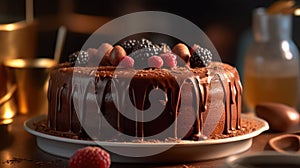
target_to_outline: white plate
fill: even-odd
[[[110,152],[112,162],[133,163],[159,163],[164,162],[168,163],[175,162],[187,162],[207,160],[220,158],[240,153],[249,149],[252,144],[252,138],[269,129],[267,122],[261,119],[252,116],[242,115],[243,118],[250,118],[258,122],[261,127],[251,133],[234,137],[214,140],[194,141],[172,142],[154,143],[114,142],[96,141],[98,142],[83,140],[78,140],[54,136],[42,133],[35,130],[34,122],[35,123],[46,118],[46,115],[40,115],[32,118],[24,122],[24,129],[28,132],[36,136],[37,144],[40,149],[51,154],[67,158],[71,157],[76,150],[83,147],[93,145],[99,145]],[[158,150],[171,145],[173,146],[165,151],[154,155],[142,157],[132,157],[121,155],[122,151],[131,151],[137,153],[142,153],[148,150]],[[111,151],[121,151],[117,154],[112,152]]]

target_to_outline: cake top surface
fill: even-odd
[[[132,77],[134,73],[135,78],[165,78],[171,76],[176,78],[181,76],[183,77],[198,76],[202,78],[213,76],[217,73],[227,74],[233,77],[238,76],[235,68],[227,64],[215,61],[213,57],[212,52],[208,49],[196,44],[189,46],[181,42],[176,43],[171,46],[163,42],[153,42],[145,38],[134,39],[134,38],[129,39],[119,41],[115,44],[103,43],[96,48],[88,48],[85,50],[78,51],[69,55],[67,63],[66,63],[60,67],[60,71],[65,73],[69,72],[78,75],[86,75],[104,78],[108,77],[113,78],[117,76],[122,77]]]
[[[153,76],[156,77],[161,76],[161,77],[169,75],[177,75],[175,76],[187,75],[187,73],[195,74],[200,75],[207,76],[208,70],[207,68],[201,68],[189,69],[185,67],[176,67],[171,69],[161,68],[160,69],[156,68],[141,69],[125,68],[119,68],[114,66],[110,66],[90,67],[74,67],[68,66],[70,67],[64,67],[59,69],[60,72],[81,74],[85,75],[89,75],[96,76],[94,75],[101,76],[108,76],[112,77],[116,75],[120,75],[124,76],[128,75],[132,76],[133,73],[137,76],[145,77],[149,77]]]
[[[166,43],[162,42],[153,42],[148,39],[144,38],[138,39],[128,39],[119,41],[115,44],[105,43],[100,44],[98,47],[93,47],[81,50],[76,52],[69,55],[67,61],[73,66],[82,66],[86,67],[101,66],[116,66],[120,68],[148,69],[155,68],[164,68],[171,69],[175,67],[184,67],[186,66],[190,68],[206,67],[213,61],[213,57],[212,53],[209,49],[196,44],[189,46],[182,42],[176,43],[175,45],[171,46]]]

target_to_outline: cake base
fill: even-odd
[[[244,119],[241,120],[241,129],[230,132],[232,133],[226,134],[219,134],[211,135],[208,139],[216,140],[217,139],[221,139],[243,135],[248,134],[254,131],[255,131],[261,127],[261,125],[255,122],[244,118]],[[91,140],[90,138],[86,137],[87,138],[80,137],[77,135],[73,133],[68,132],[56,131],[53,130],[48,128],[46,118],[44,119],[39,121],[35,123],[34,122],[35,130],[37,131],[41,133],[42,133],[59,137],[70,138],[76,140]],[[160,140],[154,140],[156,139],[150,140],[142,140],[141,138],[136,140],[132,142],[142,142],[140,143],[149,142],[153,143],[172,142],[179,142],[181,141],[173,138],[166,138],[164,141]],[[108,141],[110,142],[115,142],[118,140],[113,139]]]
[[[119,151],[118,154],[110,152],[111,155],[112,162],[133,163],[158,163],[187,162],[207,160],[220,158],[246,151],[252,146],[252,138],[269,129],[267,122],[256,117],[244,115],[242,115],[242,129],[234,134],[230,134],[218,137],[210,137],[216,139],[211,139],[200,141],[189,141],[185,140],[173,141],[168,141],[164,142],[160,141],[155,141],[147,142],[149,141],[137,142],[117,142],[101,141],[81,140],[57,136],[37,131],[37,124],[46,119],[47,116],[41,115],[42,116],[37,116],[25,122],[24,125],[25,130],[36,136],[38,147],[44,151],[54,155],[68,158],[71,157],[76,150],[83,147],[93,145],[98,145],[107,150],[108,152],[113,151]],[[162,149],[162,148],[166,148],[167,150],[161,152],[153,155],[137,157],[138,156],[130,156],[130,153],[142,153],[150,149],[154,151]]]

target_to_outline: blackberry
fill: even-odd
[[[150,40],[143,38],[140,40],[139,39],[134,47],[133,45],[133,51],[132,52],[142,49],[146,48],[150,48],[154,47],[154,46]]]
[[[143,38],[139,40],[132,39],[122,42],[124,43],[118,44],[123,47],[128,55],[133,52],[140,49],[152,47],[153,45],[151,41],[147,39]]]
[[[147,68],[148,66],[147,61],[148,63],[148,58],[155,55],[160,55],[162,53],[162,49],[155,46],[150,46],[152,47],[141,48],[143,49],[136,50],[129,55],[129,56],[133,58],[135,62],[135,67],[138,68]]]
[[[130,40],[132,39],[125,41],[119,45],[122,46],[125,50],[128,55],[129,54],[133,51],[134,46],[137,45],[137,40],[134,39]]]
[[[72,65],[73,66],[78,65],[80,66],[85,65],[87,64],[89,60],[89,56],[87,51],[81,50],[79,51],[78,51],[69,55],[69,61]]]
[[[160,55],[160,54],[171,50],[169,46],[168,45],[164,43],[158,44],[153,44],[152,41],[149,40],[145,38],[143,38],[139,40],[133,40],[135,39],[124,41],[124,42],[120,44],[125,50],[127,54],[128,55],[134,59],[136,68],[147,68],[148,66],[147,61],[148,63],[148,58],[154,55]]]
[[[208,65],[212,60],[212,55],[211,51],[205,48],[199,47],[197,47],[192,54],[190,60],[190,64],[191,68],[199,67],[203,67],[208,66]]]

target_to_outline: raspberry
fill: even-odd
[[[191,48],[190,50],[190,54],[192,54],[196,49],[200,47],[198,44],[194,44]]]
[[[148,65],[149,67],[160,68],[163,66],[163,59],[161,57],[157,56],[152,56],[148,58]]]
[[[164,66],[170,68],[176,67],[177,65],[177,56],[174,54],[170,52],[166,52],[168,53],[164,53],[159,56],[162,58],[162,59],[164,63]]]
[[[199,67],[203,67],[208,66],[208,65],[212,60],[212,53],[208,50],[209,49],[203,48],[199,46],[200,47],[197,47],[194,51],[191,56],[190,61],[191,68]]]
[[[107,152],[99,147],[95,147],[89,146],[77,150],[70,159],[69,162],[69,167],[72,168],[109,168],[111,163],[110,156]]]
[[[127,68],[132,68],[134,66],[134,62],[133,58],[129,57],[130,56],[126,56],[122,58],[119,64],[120,67]]]
[[[81,50],[79,51],[78,51],[69,55],[69,61],[72,65],[73,66],[77,65],[82,66],[87,64],[89,60],[89,55],[87,51]]]
[[[124,42],[120,44],[125,50],[127,54],[128,55],[134,59],[136,68],[147,68],[148,66],[148,60],[151,56],[158,55],[162,53],[170,51],[170,47],[167,44],[163,43],[157,44],[153,44],[150,40],[143,38],[139,40],[133,40],[135,39],[124,41]]]
[[[160,48],[158,48],[154,46],[152,46],[152,47],[140,49],[135,51],[128,56],[132,57],[135,61],[135,67],[140,68],[146,68],[148,67],[147,62],[148,58],[154,55],[159,55],[161,52]]]

